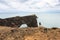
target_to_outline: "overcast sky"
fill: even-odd
[[[41,24],[47,27],[54,27],[52,26],[56,27],[60,27],[60,0],[0,0],[0,18],[4,18],[14,16],[19,16],[17,15],[21,16],[28,15],[35,14],[39,17],[38,20],[39,21],[43,23]]]

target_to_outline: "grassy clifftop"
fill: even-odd
[[[31,28],[33,27],[29,28],[30,27],[26,28],[13,28],[0,26],[0,40],[60,40],[60,34],[59,36],[60,32],[60,28],[49,28],[39,27]]]

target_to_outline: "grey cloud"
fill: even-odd
[[[3,0],[0,0],[0,3],[7,5],[9,4]]]
[[[1,3],[5,5],[11,7],[9,8],[13,8],[4,0],[0,0],[0,4]]]
[[[22,3],[29,1],[27,0],[17,0]]]
[[[0,0],[0,3],[7,3],[3,0]]]
[[[60,5],[60,0],[58,0],[58,5]]]
[[[60,8],[60,4],[58,4],[54,6],[59,6]]]
[[[56,4],[56,6],[60,6],[60,0],[58,0],[58,4]]]
[[[59,1],[60,3],[60,0]]]

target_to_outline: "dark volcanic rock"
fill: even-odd
[[[23,24],[27,24],[28,27],[38,27],[37,22],[37,18],[36,20],[37,16],[35,15],[29,15],[31,16],[26,16],[20,17],[18,16],[9,18],[1,19],[0,20],[0,26],[4,26],[15,27],[19,27]]]

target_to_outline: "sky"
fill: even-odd
[[[35,14],[38,16],[38,20],[37,18],[38,22],[41,22],[43,26],[48,27],[60,27],[60,17],[59,19],[60,15],[60,0],[0,0],[0,18],[3,18],[15,16],[23,16]]]

